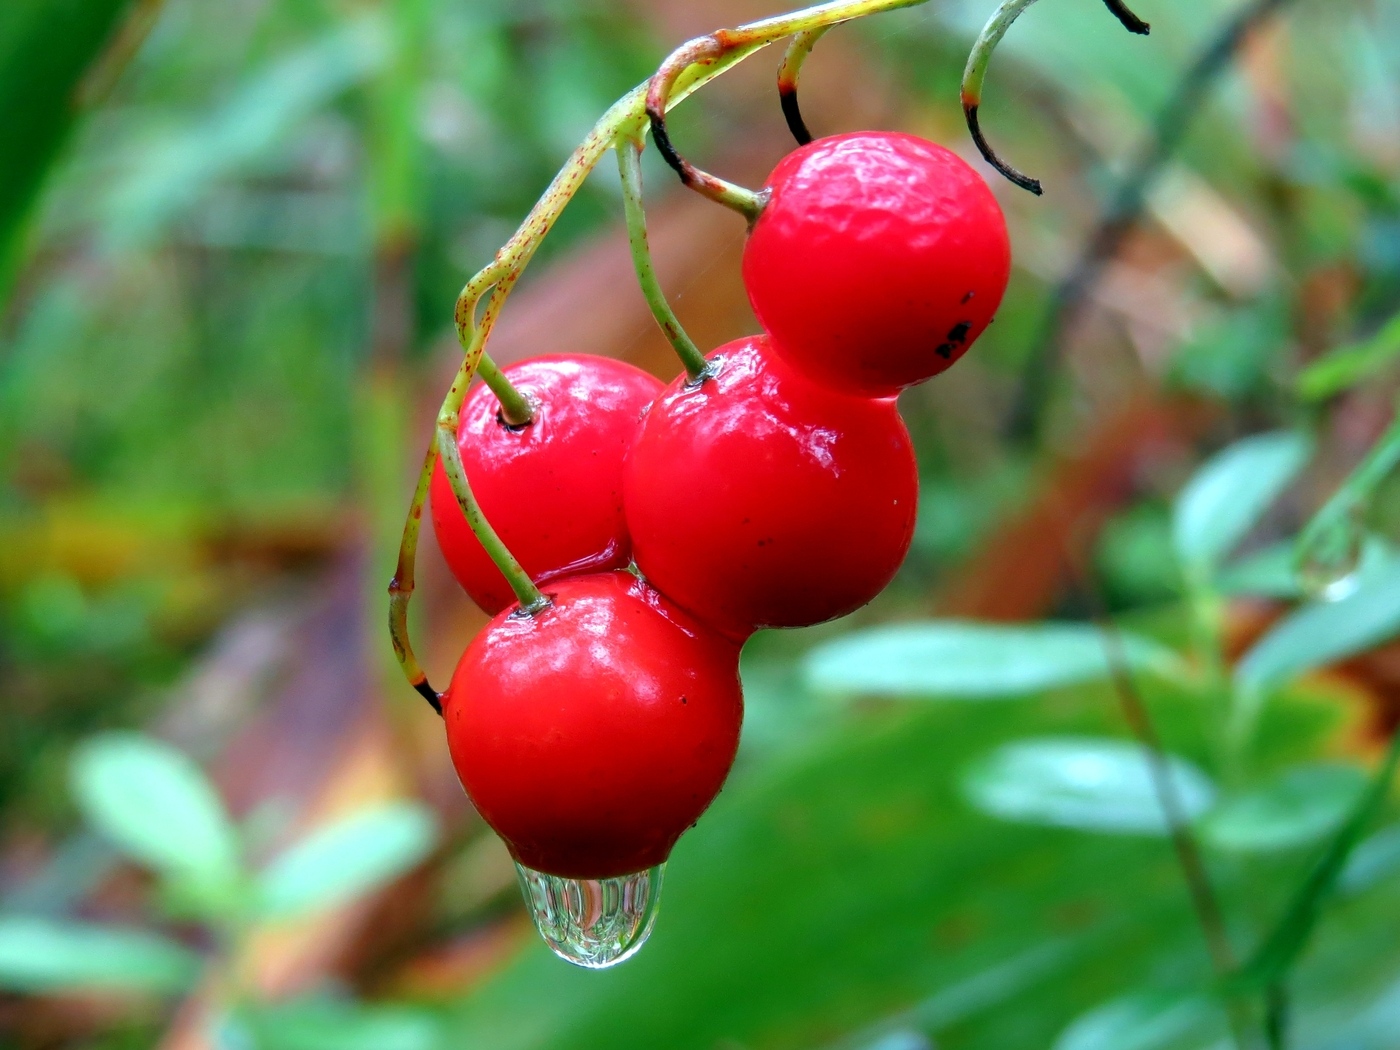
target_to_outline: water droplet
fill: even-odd
[[[1364,528],[1356,516],[1349,515],[1333,524],[1311,539],[1298,555],[1297,572],[1299,586],[1308,597],[1318,601],[1335,602],[1349,596],[1358,587],[1366,537]]]
[[[585,968],[602,969],[621,963],[636,953],[648,939],[656,920],[665,865],[621,877],[601,879],[572,879],[546,874],[516,863],[519,881],[535,927],[553,952],[566,961]]]

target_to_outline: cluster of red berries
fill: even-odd
[[[764,333],[714,350],[703,380],[682,375],[666,386],[625,363],[583,355],[554,355],[521,362],[506,373],[535,409],[532,423],[509,427],[492,393],[478,387],[463,410],[458,438],[466,473],[485,515],[552,604],[529,616],[512,606],[512,591],[467,527],[440,466],[432,482],[432,515],[440,545],[462,586],[495,619],[469,646],[443,699],[451,755],[468,794],[520,864],[571,879],[615,877],[658,865],[720,790],[736,751],[743,711],[737,660],[742,642],[758,628],[807,626],[849,613],[873,599],[895,575],[912,540],[918,490],[916,462],[894,395],[954,363],[990,322],[1008,282],[1009,248],[1003,216],[984,180],[952,152],[908,134],[863,132],[822,139],[792,152],[765,184],[766,203],[746,244],[742,274]]]

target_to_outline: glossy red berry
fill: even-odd
[[[608,878],[645,870],[664,861],[678,837],[699,818],[721,787],[735,756],[742,717],[737,645],[705,627],[628,572],[617,572],[563,579],[547,589],[554,605],[532,616],[503,612],[473,641],[459,663],[443,703],[452,761],[471,800],[521,864],[549,874],[580,879]]]
[[[917,501],[917,471],[910,439],[893,401],[850,396],[811,381],[774,357],[764,337],[750,337],[722,346],[710,356],[719,366],[718,375],[694,387],[682,376],[670,384],[647,413],[627,461],[623,496],[638,569],[664,594],[723,632],[742,638],[756,627],[796,627],[824,621],[850,612],[870,601],[888,584],[902,562],[911,541]]]
[[[990,322],[1003,296],[1009,275],[1010,249],[1003,213],[985,181],[952,151],[908,134],[866,131],[820,139],[792,152],[777,165],[765,186],[770,196],[747,241],[742,270],[753,308],[782,356],[812,377],[840,389],[885,396],[943,371],[959,358]]]
[[[505,374],[535,408],[535,420],[521,428],[509,427],[500,416],[499,401],[483,384],[473,391],[463,407],[457,436],[465,471],[483,513],[528,574],[538,583],[565,575],[625,567],[631,558],[622,509],[621,482],[623,460],[644,410],[662,388],[659,380],[624,362],[588,355],[559,354],[528,359],[505,369]],[[430,493],[433,527],[449,567],[469,595],[488,613],[496,613],[515,601],[512,589],[471,532],[439,462],[433,474]]]

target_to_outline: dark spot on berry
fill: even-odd
[[[935,352],[944,358],[949,359],[952,355],[955,348],[951,343],[942,343],[935,348]]]
[[[968,291],[961,300],[962,304],[965,304],[969,302],[973,299],[975,295],[975,291]]]
[[[680,698],[681,703],[685,706],[688,702],[687,697],[683,694]]]
[[[960,321],[951,328],[946,337],[949,342],[955,345],[966,343],[971,326],[970,322],[964,321]]]

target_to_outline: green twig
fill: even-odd
[[[1003,161],[986,139],[981,129],[979,115],[983,85],[992,54],[1016,19],[1037,0],[1003,0],[979,34],[974,44],[964,71],[961,88],[961,100],[969,132],[984,159],[1014,184],[1038,196],[1043,192],[1041,183]],[[1146,35],[1150,27],[1133,13],[1119,0],[1105,0],[1108,8],[1130,32]]]
[[[1225,991],[1225,1007],[1235,1045],[1241,1050],[1248,1047],[1249,1018],[1240,1001],[1230,994],[1227,982],[1238,966],[1234,950],[1230,942],[1222,910],[1195,836],[1158,732],[1132,674],[1121,637],[1086,563],[1074,550],[1067,548],[1068,562],[1090,604],[1093,619],[1100,632],[1111,679],[1126,722],[1142,748],[1147,763],[1154,794],[1163,813],[1173,850],[1180,868],[1217,977]]]
[[[684,330],[665,296],[655,272],[649,247],[643,197],[640,159],[642,141],[618,141],[616,147],[630,248],[636,274],[643,294],[658,325],[672,346],[692,381],[700,381],[708,375],[709,367],[702,353]]]
[[[798,99],[798,84],[802,67],[816,43],[831,27],[824,26],[794,35],[785,53],[778,71],[777,84],[781,108],[788,127],[799,145],[806,145],[814,139],[803,118]]]
[[[483,353],[476,372],[486,385],[496,396],[501,406],[501,417],[511,427],[522,427],[533,421],[533,408],[527,398],[516,389],[507,377],[489,356]]]
[[[1400,759],[1400,733],[1394,733],[1385,755],[1365,791],[1299,888],[1279,921],[1246,963],[1241,972],[1241,981],[1247,986],[1270,988],[1285,978],[1306,946],[1316,925],[1322,906],[1332,891],[1346,862],[1365,829],[1379,812],[1387,797]]]
[[[1400,463],[1400,412],[1384,433],[1371,448],[1364,458],[1302,530],[1295,545],[1295,564],[1301,571],[1310,560],[1320,558],[1324,561],[1346,556],[1346,552],[1355,547],[1361,519],[1380,485]]]

